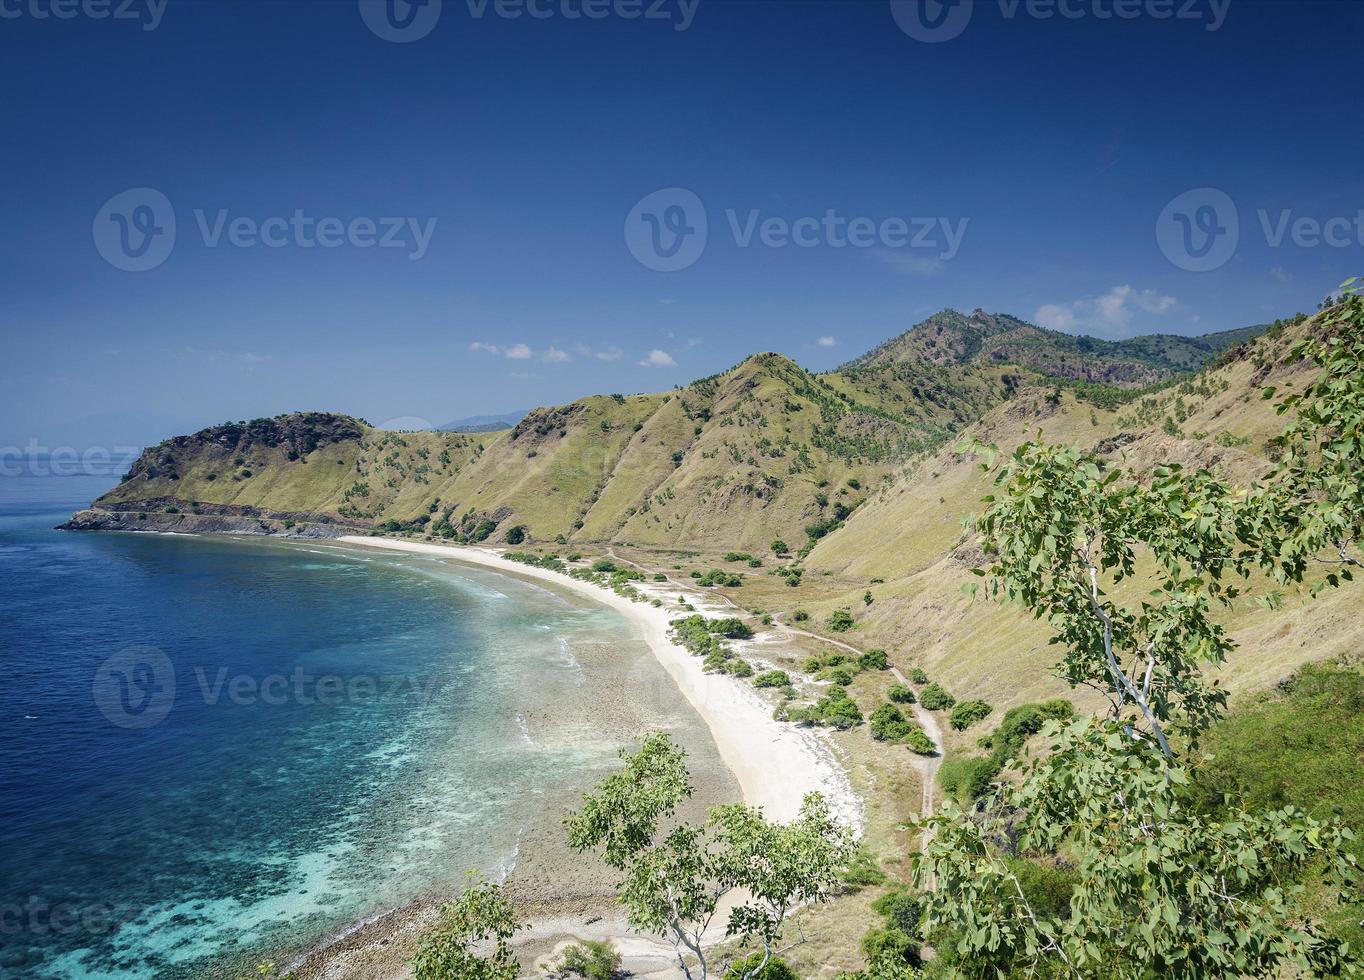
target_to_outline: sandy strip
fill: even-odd
[[[826,742],[816,733],[774,720],[771,707],[749,686],[726,675],[704,673],[700,660],[668,637],[668,620],[682,614],[674,608],[679,590],[668,584],[666,593],[648,587],[653,583],[634,583],[639,590],[669,601],[664,607],[633,601],[593,584],[545,569],[512,562],[489,550],[370,537],[346,536],[337,539],[339,543],[438,556],[542,581],[568,589],[610,606],[636,625],[683,695],[707,724],[723,761],[736,777],[747,804],[762,808],[769,818],[784,821],[795,818],[806,793],[821,791],[839,816],[853,827],[860,826],[860,804]]]

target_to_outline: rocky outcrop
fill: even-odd
[[[276,513],[249,507],[201,504],[183,511],[184,503],[170,498],[163,499],[137,502],[112,508],[99,507],[79,511],[57,529],[77,531],[121,531],[199,534],[229,534],[262,535],[309,539],[332,539],[346,534],[369,533],[370,526],[339,522],[325,515]]]

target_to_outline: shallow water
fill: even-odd
[[[523,580],[423,556],[376,553],[336,545],[150,535],[61,533],[49,529],[108,483],[84,478],[4,478],[0,488],[0,817],[0,977],[233,977],[267,955],[289,956],[363,918],[422,897],[450,894],[471,868],[497,879],[513,866],[523,840],[557,824],[567,803],[614,764],[616,750],[653,725],[674,729],[703,771],[720,769],[713,746],[624,618],[595,603]]]

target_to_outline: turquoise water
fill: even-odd
[[[102,489],[97,480],[7,478],[0,489],[0,725],[0,977],[233,977],[267,953],[288,956],[360,919],[425,896],[448,894],[473,867],[496,878],[513,864],[526,833],[558,822],[565,801],[611,764],[623,734],[592,722],[591,699],[611,675],[592,673],[609,648],[616,667],[650,679],[660,700],[665,681],[623,619],[604,607],[521,580],[431,559],[329,545],[147,535],[62,533],[49,528]]]

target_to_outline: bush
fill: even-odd
[[[732,639],[750,639],[754,634],[753,630],[740,619],[732,617],[714,620],[709,623],[709,630],[713,633],[720,634]]]
[[[898,888],[879,897],[871,903],[872,910],[885,918],[887,926],[913,936],[918,934],[922,909],[919,899]]]
[[[555,969],[558,974],[568,976],[573,975],[580,976],[588,980],[612,980],[620,970],[621,957],[612,946],[606,943],[593,941],[584,941],[569,946],[562,953],[559,961]]]
[[[761,559],[754,557],[750,557],[746,563],[749,567],[756,568],[762,567],[762,563]]]
[[[742,585],[742,575],[728,572],[722,569],[714,569],[700,576],[695,572],[691,573],[698,579],[698,584],[704,587],[717,586],[737,587]]]
[[[771,956],[761,970],[753,972],[763,960],[763,952],[754,952],[745,958],[735,961],[724,974],[725,980],[742,980],[747,977],[751,980],[799,980],[798,976],[786,963],[776,956]]]
[[[916,697],[912,689],[903,684],[897,683],[891,685],[887,692],[887,696],[890,701],[899,704],[912,704],[916,703]]]
[[[618,570],[617,565],[610,559],[603,558],[594,561],[591,567],[594,572],[613,573]]]
[[[817,702],[814,707],[816,718],[821,723],[845,730],[862,723],[863,717],[856,703],[850,699],[843,686],[835,685],[830,687],[824,697]]]
[[[885,650],[873,648],[866,651],[859,659],[859,664],[863,670],[888,670],[889,664]]]
[[[727,562],[733,562],[748,561],[752,556],[748,553],[731,551],[725,554],[724,559]]]
[[[519,545],[523,543],[526,537],[526,527],[518,525],[511,528],[507,531],[505,540],[508,545]]]
[[[774,539],[772,542],[770,547],[773,553],[779,556],[790,553],[788,547],[782,539]]]
[[[875,857],[865,844],[858,843],[847,865],[839,874],[840,881],[855,888],[879,885],[886,881],[886,875],[880,869]]]
[[[927,684],[929,679],[925,672],[920,668],[912,668],[909,673],[910,680],[914,683],[919,684]]]
[[[759,688],[786,687],[791,684],[790,676],[783,670],[771,670],[758,675],[753,682],[754,686]]]
[[[914,725],[906,720],[900,710],[894,704],[884,703],[873,712],[870,721],[870,730],[873,738],[879,741],[900,742],[916,729]]]
[[[917,966],[921,962],[918,944],[914,938],[904,931],[894,928],[870,929],[864,937],[861,944],[862,951],[869,961],[878,962],[883,960],[906,963]]]
[[[793,621],[798,622],[802,622],[807,621],[810,617],[807,611],[798,609],[793,614]]]
[[[849,612],[845,610],[836,610],[829,618],[827,622],[828,628],[835,632],[844,632],[852,628],[854,624],[853,618]]]
[[[975,699],[958,703],[953,709],[948,721],[955,730],[964,731],[977,722],[988,716],[992,711],[992,706],[983,700]]]
[[[654,574],[652,577],[654,582],[660,582],[667,581],[667,577],[665,573],[659,572]]]
[[[920,704],[926,709],[936,711],[950,709],[956,702],[953,696],[936,683],[929,683],[920,694]]]
[[[943,761],[939,770],[938,777],[940,784],[946,793],[964,803],[983,795],[1000,769],[995,763],[993,757],[972,756],[947,758]]]
[[[820,670],[816,675],[816,680],[827,681],[840,686],[846,686],[852,683],[853,674],[844,667],[827,667]]]
[[[917,728],[904,739],[905,744],[914,752],[921,755],[929,756],[937,754],[937,747],[930,737],[923,731]]]
[[[723,671],[737,678],[746,678],[751,677],[754,673],[752,666],[746,661],[738,657],[734,657],[728,660]]]

